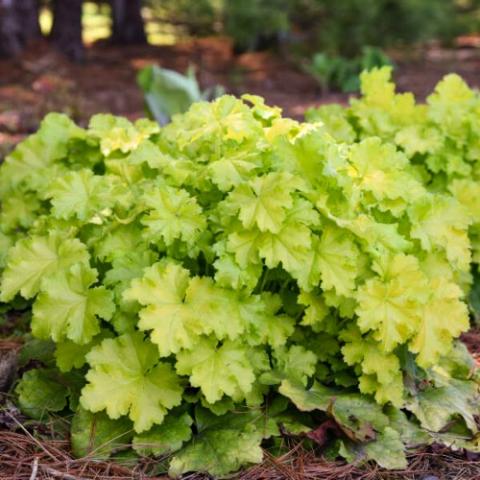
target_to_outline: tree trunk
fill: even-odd
[[[39,38],[41,34],[38,17],[39,12],[37,0],[0,0],[0,54],[4,56],[16,56],[21,52],[26,43],[33,39]]]
[[[21,33],[22,42],[25,44],[33,40],[39,39],[42,36],[39,21],[39,4],[38,0],[16,0],[15,3],[17,14],[22,26]]]
[[[53,7],[54,20],[51,33],[51,40],[58,49],[74,61],[82,61],[84,58],[84,46],[82,40],[82,0],[54,0]]]
[[[141,13],[142,0],[110,0],[112,11],[113,21],[112,42],[120,44],[142,44],[146,43],[146,38],[143,19]]]
[[[23,47],[20,36],[20,32],[21,30],[13,0],[0,0],[0,53],[4,56],[15,56],[19,54]]]

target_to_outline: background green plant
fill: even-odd
[[[293,21],[305,26],[312,36],[314,45],[328,53],[351,57],[359,55],[363,46],[386,47],[405,44],[409,44],[434,38],[449,38],[451,31],[457,28],[454,2],[447,0],[427,0],[419,2],[415,0],[348,0],[340,2],[333,0],[299,0],[293,5],[292,12]]]
[[[388,56],[379,48],[367,46],[362,48],[361,55],[351,59],[339,56],[330,56],[324,53],[318,53],[313,56],[311,63],[307,65],[306,69],[319,83],[323,91],[327,91],[331,89],[337,89],[347,93],[358,91],[360,87],[360,81],[359,76],[362,71],[393,64]]]
[[[149,116],[163,126],[170,121],[173,115],[180,113],[185,113],[193,103],[203,100],[210,100],[216,98],[224,93],[224,88],[218,85],[201,92],[193,66],[188,69],[185,76],[175,71],[163,68],[154,65],[146,67],[139,72],[137,76],[137,82],[143,93],[146,109]]]
[[[351,58],[359,55],[363,46],[368,45],[381,48],[411,44],[436,38],[447,42],[460,32],[474,31],[478,26],[477,2],[452,0],[347,0],[340,2],[332,0],[249,0],[240,2],[223,0],[203,0],[199,2],[184,0],[180,3],[150,0],[150,4],[159,17],[174,22],[181,18],[183,23],[192,25],[192,32],[210,34],[216,32],[230,35],[238,49],[254,49],[262,46],[275,44],[279,38],[292,42],[295,47],[308,52],[319,50],[331,55],[339,55]]]
[[[480,24],[479,0],[347,0],[340,2],[332,0],[247,0],[243,1],[225,0],[144,0],[148,31],[152,39],[162,41],[176,36],[208,36],[218,34],[231,36],[238,51],[252,50],[287,44],[295,51],[307,54],[317,51],[350,58],[360,55],[362,47],[367,45],[384,48],[406,45],[435,39],[449,43],[457,34],[477,32]],[[85,38],[89,41],[109,37],[109,10],[107,2],[89,2],[84,7]],[[51,16],[45,9],[40,17],[43,31],[48,32],[51,25]]]

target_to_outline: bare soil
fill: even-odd
[[[331,102],[348,103],[348,95],[334,92],[321,93],[319,86],[303,69],[301,63],[286,53],[256,52],[235,56],[229,38],[203,38],[171,46],[117,47],[99,43],[88,48],[86,60],[83,64],[73,64],[54,51],[44,41],[30,47],[22,57],[12,60],[0,60],[0,154],[27,134],[35,130],[41,118],[50,111],[61,111],[69,114],[81,124],[86,124],[93,113],[106,112],[136,118],[144,115],[142,95],[136,84],[136,75],[142,67],[153,63],[185,73],[189,65],[195,66],[200,83],[204,88],[219,84],[224,86],[227,92],[237,95],[247,92],[265,97],[268,103],[282,107],[285,115],[300,119],[308,107]],[[411,90],[422,101],[442,76],[450,72],[458,72],[473,86],[480,86],[480,49],[467,46],[447,50],[431,45],[427,48],[417,48],[410,51],[390,52],[396,64],[396,79],[400,91]]]

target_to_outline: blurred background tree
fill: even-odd
[[[330,54],[338,54],[348,57],[359,55],[363,46],[367,45],[379,47],[406,45],[435,38],[447,40],[457,30],[456,2],[448,0],[292,0],[293,6],[290,11],[290,23],[299,30],[305,32],[309,39],[307,44]]]
[[[112,11],[112,41],[119,44],[142,44],[147,42],[141,10],[142,4],[142,0],[110,0]]]
[[[39,5],[38,0],[0,0],[0,54],[11,56],[19,54],[26,44],[32,40],[37,39],[41,36],[41,32],[39,22]]]
[[[478,29],[479,19],[478,12],[480,0],[190,0],[96,0],[96,4],[108,6],[110,40],[117,44],[145,43],[155,25],[161,25],[183,36],[227,35],[231,38],[237,52],[273,47],[286,44],[300,54],[322,51],[330,55],[339,55],[352,58],[359,55],[365,45],[380,47],[402,46],[435,38],[447,43],[460,31]],[[53,17],[53,25],[49,34],[52,43],[74,60],[81,60],[83,56],[82,33],[82,6],[93,3],[80,0],[0,0],[0,53],[11,56],[18,55],[29,41],[40,36],[38,13],[47,10]]]
[[[52,44],[74,61],[81,61],[84,56],[84,49],[82,33],[83,29],[82,21],[84,2],[83,0],[0,0],[0,53],[6,56],[17,56],[29,42],[42,36],[39,20],[41,8],[50,11],[52,19],[51,26],[48,37]],[[143,0],[109,0],[109,2],[96,1],[88,3],[109,4],[111,11],[111,42],[118,44],[135,44],[147,42],[142,14]]]
[[[254,0],[232,1],[226,0],[223,6],[223,32],[233,39],[236,52],[242,52],[248,50],[255,50],[267,48],[274,46],[283,38],[287,37],[290,27],[290,12],[295,10],[293,0]]]
[[[53,0],[52,4],[53,16],[53,23],[50,34],[50,39],[57,48],[73,60],[78,61],[82,60],[84,55],[82,36],[82,0]]]

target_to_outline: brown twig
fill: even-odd
[[[50,475],[54,477],[63,479],[68,480],[88,480],[84,478],[64,472],[62,472],[51,467],[44,465],[40,465],[39,467]]]
[[[16,418],[7,411],[5,411],[5,414],[13,420],[17,425],[25,434],[28,437],[54,461],[58,460],[45,448],[43,444],[34,437]]]
[[[35,457],[34,462],[33,460],[32,471],[29,480],[36,480],[38,469],[38,457]]]

